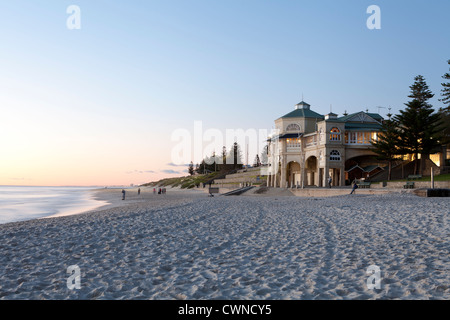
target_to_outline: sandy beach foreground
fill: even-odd
[[[154,195],[146,188],[139,197],[131,190],[122,202],[120,190],[104,190],[98,193],[99,198],[110,201],[111,205],[96,211],[78,215],[21,222],[0,225],[0,299],[450,299],[450,253],[449,198],[421,198],[411,194],[360,195],[318,198],[251,196],[209,198],[203,192],[170,190],[164,195]],[[367,268],[373,264],[380,268],[381,289],[367,288]],[[78,266],[80,273],[80,288],[68,289],[68,266]]]

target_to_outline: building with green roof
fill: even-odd
[[[302,101],[295,106],[295,110],[294,110],[280,118],[305,118],[324,119],[324,116],[319,114],[318,113],[311,110],[310,109],[310,105],[303,101]]]
[[[375,158],[375,154],[371,149],[371,141],[377,139],[384,118],[377,113],[359,112],[345,115],[340,117],[333,113],[323,115],[313,111],[308,103],[302,101],[296,104],[294,110],[275,120],[276,133],[268,139],[269,146],[268,150],[269,168],[268,185],[274,187],[302,187],[306,186],[329,187],[330,177],[332,186],[342,186],[349,183],[349,170],[352,169],[353,177],[357,171],[353,169],[357,166],[363,168],[383,168],[383,164],[379,164]],[[361,170],[365,174],[367,178],[367,171]]]

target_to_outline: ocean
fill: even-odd
[[[75,214],[94,209],[108,203],[96,200],[92,196],[93,187],[47,187],[25,186],[0,186],[0,224],[12,222],[30,220],[40,218]]]

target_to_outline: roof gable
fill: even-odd
[[[383,121],[383,117],[380,114],[376,113],[368,113],[366,114],[378,121]]]
[[[346,116],[342,117],[339,118],[340,121],[349,122],[369,123],[373,123],[380,124],[380,123],[381,122],[376,119],[375,120],[376,114],[369,114],[361,111],[361,112],[354,113]],[[383,118],[382,117],[378,115],[380,117],[377,119],[381,120]]]

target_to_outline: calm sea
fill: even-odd
[[[12,222],[28,220],[46,217],[75,214],[94,209],[106,204],[106,202],[94,200],[92,196],[93,187],[37,187],[15,186],[0,186],[0,224]]]

